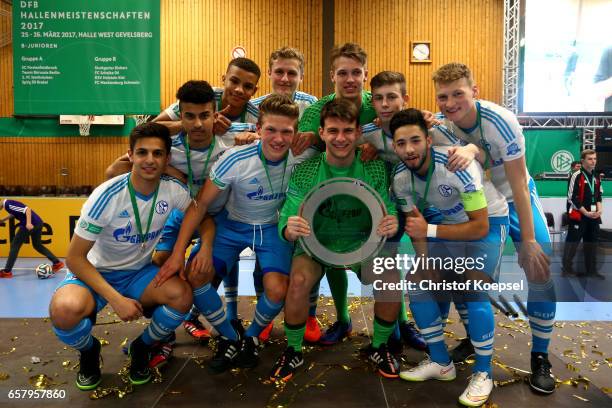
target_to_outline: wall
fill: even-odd
[[[399,70],[407,74],[411,105],[435,111],[433,86],[430,78],[434,68],[453,60],[463,61],[472,67],[483,97],[498,102],[501,98],[502,74],[503,0],[430,0],[335,0],[335,42],[356,41],[364,47],[370,56],[369,69],[371,76],[383,69]],[[264,72],[257,95],[269,93],[270,85],[266,73],[269,52],[283,45],[295,46],[303,51],[307,60],[303,90],[321,97],[323,70],[327,76],[328,62],[322,60],[323,0],[288,0],[284,2],[269,0],[231,0],[220,2],[213,0],[161,0],[161,108],[174,101],[176,89],[186,80],[197,78],[207,79],[214,85],[219,85],[233,46],[242,45],[247,49],[247,56],[255,60]],[[39,161],[35,165],[19,159],[0,173],[0,183],[29,185],[36,184],[94,185],[102,181],[104,168],[116,157],[126,150],[126,141],[120,138],[97,139],[27,138],[5,137],[18,135],[0,131],[0,159],[3,163],[18,158],[34,157]],[[13,112],[12,83],[12,45],[0,48],[0,117],[10,117]],[[409,64],[410,40],[431,40],[433,62],[429,64]],[[71,176],[59,176],[59,168],[70,165]],[[8,4],[0,2],[0,9],[9,10]],[[4,24],[10,23],[2,17],[0,25]]]
[[[369,71],[370,77],[383,70],[394,70],[402,72],[407,76],[408,92],[411,97],[411,106],[436,111],[431,75],[435,69],[446,63],[456,61],[465,63],[472,69],[476,82],[480,86],[481,97],[499,103],[502,96],[503,40],[503,0],[411,0],[335,0],[335,44],[350,41],[359,43],[369,55]],[[431,41],[432,63],[410,64],[411,53],[410,41]]]
[[[0,137],[0,146],[2,169],[0,173],[0,185],[55,185],[60,186],[97,185],[104,181],[104,170],[118,157],[127,152],[128,146],[128,139],[124,137]],[[62,168],[68,169],[68,175],[63,177],[60,173]]]

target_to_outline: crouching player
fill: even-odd
[[[326,152],[296,167],[289,184],[286,203],[283,207],[279,224],[279,233],[284,241],[295,242],[299,237],[311,235],[312,230],[307,220],[298,215],[301,202],[309,191],[321,182],[336,177],[349,177],[362,180],[370,185],[384,198],[387,214],[376,227],[378,235],[392,237],[397,231],[398,225],[395,207],[390,201],[388,193],[388,181],[384,163],[378,159],[363,163],[356,149],[360,134],[358,121],[359,110],[352,102],[345,99],[336,99],[325,104],[322,108],[319,133],[326,146]],[[308,296],[312,288],[319,280],[323,272],[323,266],[297,246],[292,260],[289,286],[285,303],[285,330],[288,346],[273,368],[270,379],[289,380],[303,363],[302,347],[309,306]],[[367,228],[369,234],[369,214],[360,208],[352,207],[356,204],[339,196],[330,206],[330,211],[319,213],[321,221],[317,235],[330,237],[325,244],[335,245],[334,251],[342,252],[347,248],[337,248],[339,242],[352,244],[361,237]],[[374,334],[372,344],[368,351],[370,360],[376,363],[379,373],[386,377],[397,378],[399,374],[399,364],[387,347],[388,336],[393,332],[399,308],[399,298],[395,301],[375,302]],[[341,217],[334,214],[333,207],[351,217]],[[332,273],[346,273],[345,269],[335,269]],[[345,231],[341,240],[337,235],[340,230]]]
[[[454,256],[459,256],[484,259],[484,267],[479,273],[494,281],[498,275],[501,256],[508,226],[508,207],[504,198],[489,181],[483,181],[483,170],[477,162],[473,162],[464,170],[453,172],[448,170],[448,148],[431,147],[431,142],[423,116],[418,110],[408,109],[394,115],[390,127],[393,137],[393,147],[401,160],[394,172],[393,189],[406,216],[406,233],[410,236],[418,254],[435,255],[427,252],[426,242],[448,243],[442,247]],[[408,381],[443,380],[453,380],[456,375],[455,368],[445,345],[442,316],[448,315],[449,302],[435,302],[431,292],[423,290],[410,291],[410,306],[415,320],[429,346],[430,356],[415,367],[400,373],[401,378]],[[491,362],[494,338],[494,316],[485,292],[472,292],[468,294],[452,293],[455,299],[462,295],[467,296],[467,302],[457,304],[458,309],[466,310],[469,321],[468,329],[476,354],[471,381],[459,398],[460,403],[467,406],[480,406],[487,400],[493,387],[491,375]],[[428,224],[421,214],[426,203],[438,208],[443,217],[441,225]],[[479,275],[478,270],[466,276],[471,279]]]
[[[134,128],[130,135],[129,157],[133,165],[131,173],[115,177],[96,188],[83,206],[66,258],[69,271],[54,294],[50,304],[50,314],[54,332],[62,342],[80,352],[80,366],[75,385],[82,390],[92,390],[101,383],[100,356],[100,341],[90,334],[97,314],[108,302],[122,321],[136,320],[148,310],[153,310],[150,324],[138,338],[131,343],[129,351],[131,359],[129,378],[133,384],[145,384],[152,378],[148,366],[151,345],[173,332],[181,323],[192,302],[191,287],[178,277],[173,277],[162,287],[155,287],[152,282],[159,269],[151,263],[153,252],[168,217],[173,209],[185,210],[191,199],[184,185],[171,178],[162,175],[169,161],[171,141],[168,129],[160,124],[148,123]]]
[[[196,199],[197,205],[192,204],[186,213],[172,254],[161,269],[158,281],[160,285],[168,278],[183,268],[185,250],[197,225],[203,218],[212,202],[225,190],[230,189],[226,212],[216,217],[216,231],[211,260],[208,251],[199,251],[192,260],[189,279],[194,289],[194,303],[207,319],[221,335],[217,352],[208,366],[212,373],[221,373],[236,364],[242,367],[254,367],[258,361],[258,336],[282,309],[288,284],[292,245],[280,240],[277,233],[278,212],[285,198],[285,193],[293,167],[302,158],[295,158],[289,151],[297,126],[299,108],[285,95],[271,95],[260,106],[259,122],[257,128],[260,139],[253,144],[235,147],[227,151],[213,167],[204,187],[200,190]],[[210,284],[215,276],[222,278],[237,261],[240,253],[247,247],[253,247],[264,275],[263,282],[264,294],[259,298],[251,325],[244,332],[229,321],[218,293]],[[314,153],[313,149],[308,149],[308,154]]]

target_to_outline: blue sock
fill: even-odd
[[[74,328],[66,330],[59,329],[53,326],[53,330],[60,340],[67,345],[79,351],[85,351],[91,348],[93,344],[93,336],[91,335],[92,325],[90,318],[84,318]]]
[[[461,319],[462,323],[464,326],[466,333],[467,336],[469,336],[469,314],[467,304],[462,302],[455,302],[455,307]]]
[[[236,320],[238,317],[237,313],[238,291],[238,263],[235,263],[234,266],[228,275],[226,275],[223,279],[225,294],[226,313],[229,320]]]
[[[185,321],[192,321],[198,318],[198,317],[200,313],[198,309],[195,305],[192,305],[192,306],[187,314],[186,313]]]
[[[265,293],[258,299],[254,315],[253,321],[246,331],[245,335],[249,337],[257,337],[280,312],[285,302],[274,303],[269,299]]]
[[[491,378],[491,363],[493,351],[494,335],[494,329],[495,325],[493,311],[489,301],[480,301],[476,302],[467,302],[466,305],[470,323],[468,326],[468,333],[472,344],[475,350],[475,364],[473,368],[473,372],[487,372]]]
[[[144,331],[141,337],[144,343],[148,345],[152,345],[155,342],[166,338],[183,322],[186,315],[166,305],[160,305],[155,310],[148,327]]]
[[[438,307],[439,307],[442,326],[444,329],[446,326],[448,317],[450,309],[450,302],[438,302]]]
[[[532,333],[532,352],[547,353],[550,340],[552,334],[556,309],[556,299],[553,281],[550,280],[544,283],[538,283],[528,282],[528,295],[527,310]]]
[[[395,326],[391,335],[394,339],[399,340],[401,339],[400,324],[399,320],[398,319],[395,323]]]
[[[412,296],[410,307],[415,321],[422,335],[429,347],[431,360],[444,366],[449,365],[450,359],[446,346],[442,325],[440,317],[440,311],[436,302],[431,301],[418,301],[416,298],[421,296]]]
[[[223,336],[234,341],[238,340],[238,335],[236,331],[232,326],[229,319],[228,320],[220,297],[217,292],[210,283],[208,283],[194,290],[194,303],[202,313],[208,322]]]
[[[314,317],[316,316],[316,313],[318,301],[320,285],[320,281],[313,286],[313,287],[310,293],[309,298],[309,316]]]

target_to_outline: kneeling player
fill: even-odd
[[[182,269],[185,250],[196,226],[204,216],[213,200],[225,190],[231,189],[225,213],[216,218],[217,226],[213,249],[213,261],[201,250],[192,260],[189,279],[194,289],[194,302],[206,318],[222,336],[216,353],[209,366],[213,373],[223,372],[236,363],[242,367],[254,367],[258,361],[258,336],[282,309],[289,280],[288,276],[292,249],[291,245],[280,240],[277,233],[278,210],[284,201],[286,188],[293,166],[299,161],[288,151],[296,130],[299,109],[286,95],[272,95],[261,104],[258,128],[260,140],[251,145],[235,147],[224,154],[212,168],[209,179],[197,195],[197,205],[192,204],[186,214],[173,253],[160,272],[160,284],[168,277]],[[215,275],[223,277],[231,266],[235,264],[239,255],[246,247],[253,247],[264,275],[263,281],[264,293],[258,301],[252,323],[243,335],[240,327],[234,327],[228,319],[217,291],[210,285]]]
[[[192,302],[191,290],[188,284],[177,277],[172,278],[165,287],[155,287],[152,282],[159,269],[151,263],[151,257],[167,218],[173,209],[185,210],[191,199],[183,184],[162,175],[168,162],[171,143],[168,129],[159,124],[148,123],[136,127],[131,131],[129,157],[133,164],[132,172],[112,179],[96,188],[84,205],[71,242],[66,260],[70,271],[53,296],[50,306],[50,314],[54,331],[62,342],[80,351],[80,366],[76,382],[78,389],[89,390],[96,388],[101,381],[100,362],[100,342],[91,335],[92,323],[97,313],[108,303],[123,321],[137,320],[148,309],[154,309],[150,325],[130,346],[131,363],[129,377],[132,384],[144,384],[150,380],[149,360],[150,346],[171,333],[179,326]]]
[[[321,127],[318,132],[326,144],[326,152],[297,166],[289,185],[287,200],[283,208],[279,225],[279,233],[285,241],[294,242],[300,237],[311,235],[311,227],[305,219],[298,215],[300,205],[306,194],[320,182],[335,177],[350,177],[362,180],[372,186],[384,199],[388,215],[383,218],[377,228],[378,235],[390,237],[396,233],[398,226],[395,207],[390,201],[388,195],[388,182],[383,161],[375,160],[364,163],[356,152],[356,148],[360,134],[358,122],[359,111],[353,103],[343,98],[326,103],[321,112]],[[308,299],[311,288],[317,283],[323,272],[322,265],[297,247],[292,261],[289,287],[285,304],[285,328],[288,346],[276,363],[271,374],[272,379],[288,380],[292,377],[296,369],[303,364],[302,345],[309,305]],[[399,364],[386,347],[386,343],[394,328],[400,302],[377,302],[375,306],[374,336],[368,357],[377,364],[379,372],[386,377],[399,377]],[[342,241],[345,245],[363,235],[365,229],[370,229],[363,224],[370,221],[369,214],[354,208],[355,202],[338,197],[333,204],[338,208],[343,208],[342,213],[355,215],[349,219],[334,216],[333,211],[321,213],[321,233],[331,236],[336,234],[335,239],[329,239],[328,244],[339,241],[337,233],[342,222],[342,230],[352,232]],[[342,270],[334,270],[333,273],[347,273]],[[336,248],[338,253],[344,248]]]

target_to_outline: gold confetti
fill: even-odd
[[[7,355],[16,351],[16,349],[14,346],[10,351],[6,352],[4,352],[0,353],[0,355]]]
[[[574,366],[573,365],[568,363],[567,365],[566,363],[566,368],[571,371],[576,372],[577,372],[580,370]]]
[[[593,350],[591,351],[593,354],[597,354],[603,357],[604,355],[601,351],[597,350]]]
[[[101,346],[105,346],[110,344],[111,343],[107,340],[102,338],[99,338],[99,339]]]
[[[27,373],[28,373],[32,371],[32,368],[26,367],[24,365],[23,370]]]
[[[581,329],[580,334],[588,336],[591,336],[593,333],[589,331],[583,330],[582,331]]]
[[[67,368],[71,365],[71,360],[66,360],[62,362],[62,367]]]
[[[612,388],[608,387],[602,387],[601,389],[604,393],[608,394],[612,393]]]
[[[0,372],[0,381],[4,381],[10,378],[10,375],[8,373]]]
[[[244,384],[240,383],[234,386],[235,387],[230,388],[229,392],[232,392],[239,388],[243,386],[243,385]]]
[[[127,337],[121,342],[120,347],[122,348],[126,346],[128,342],[128,338]]]
[[[65,384],[65,382],[63,383],[57,383],[52,380],[52,378],[44,374],[38,374],[40,375],[36,375],[29,378],[29,383],[36,389],[46,389],[52,386],[55,386]]]
[[[13,341],[17,340],[19,337],[17,336],[12,337],[10,340]]]
[[[346,371],[350,371],[352,368],[346,365],[341,365],[342,368]]]
[[[583,397],[579,396],[575,394],[572,395],[572,396],[580,400],[585,402],[589,402],[589,400]]]

